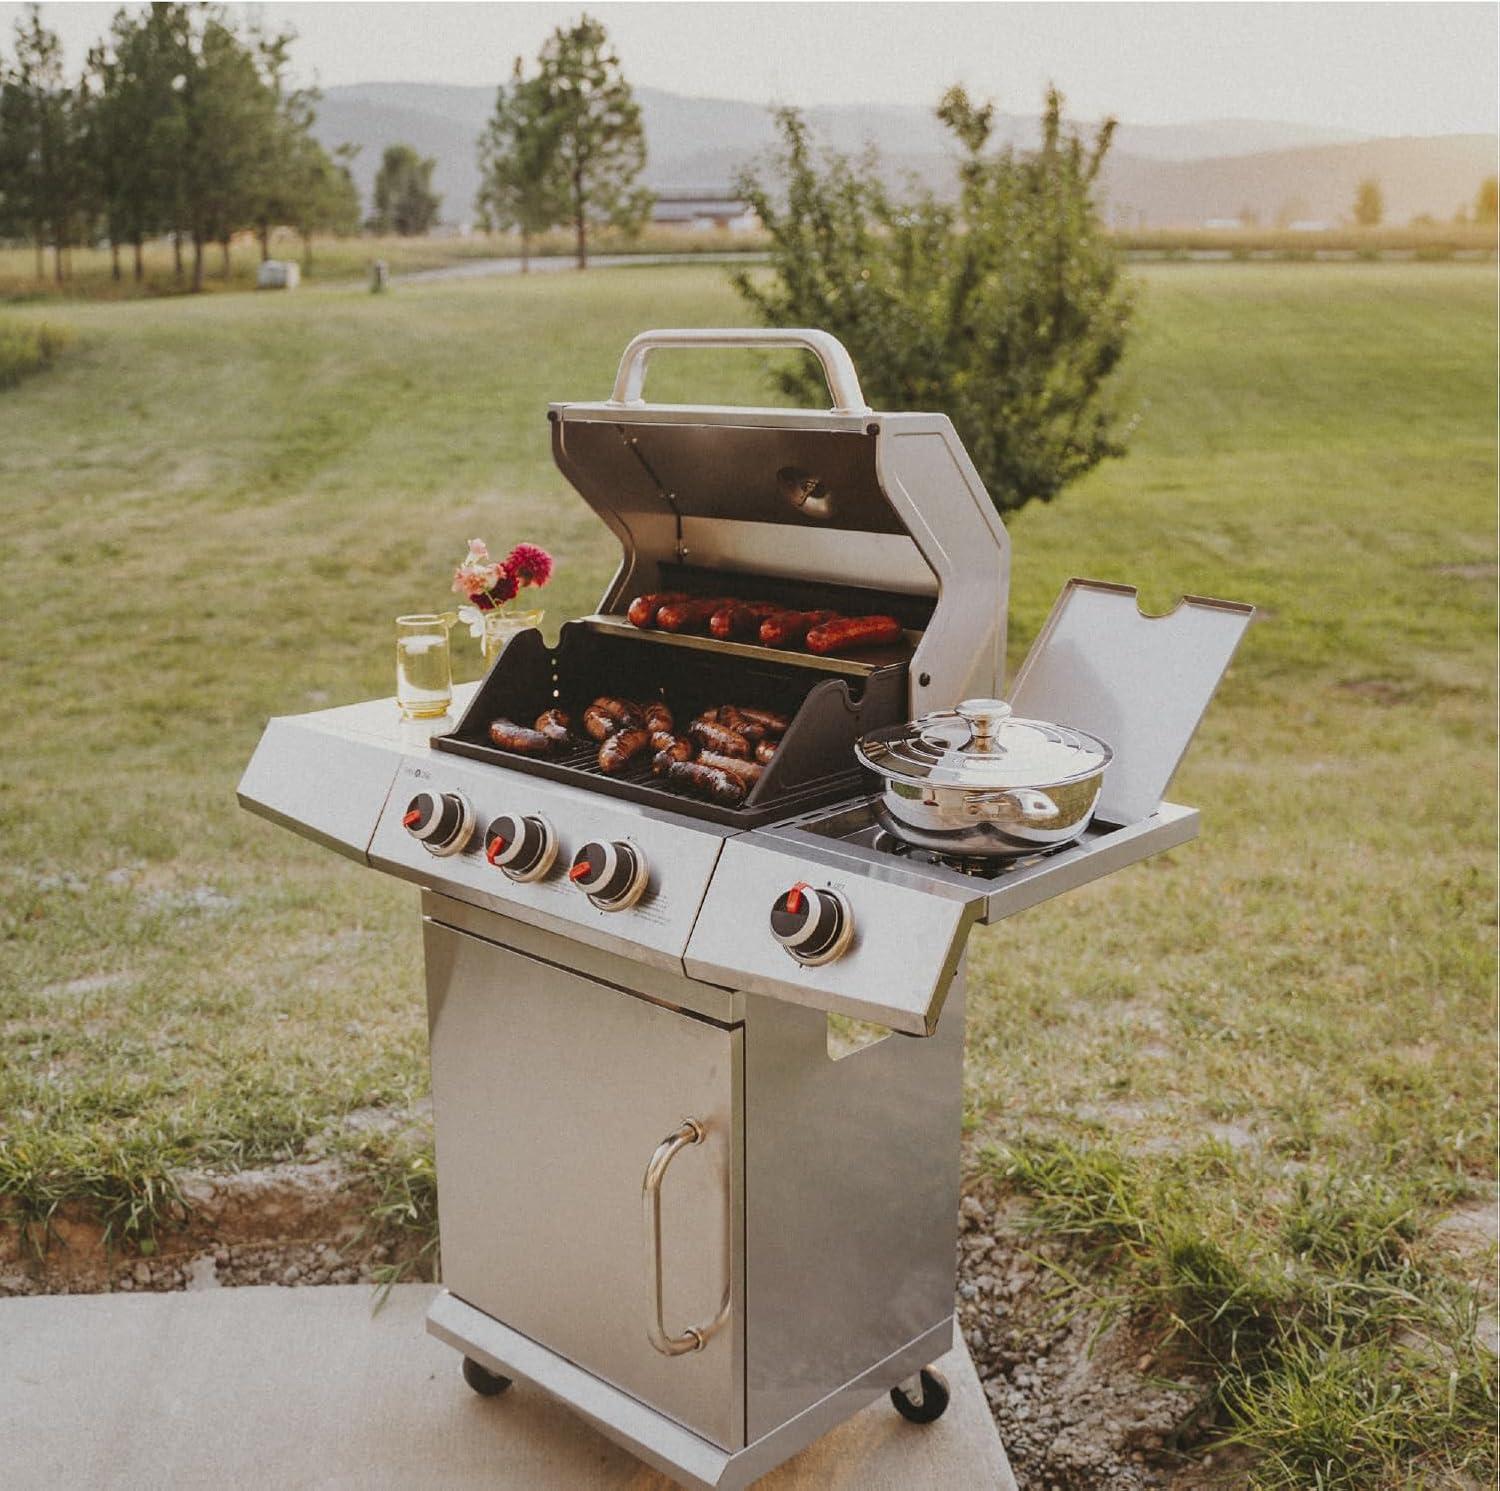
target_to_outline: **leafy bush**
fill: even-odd
[[[912,185],[904,196],[889,191],[873,158],[815,157],[806,125],[794,109],[777,114],[782,148],[774,184],[749,174],[740,185],[770,233],[772,280],[750,270],[735,275],[735,286],[768,326],[821,326],[841,339],[853,355],[872,401],[885,408],[943,410],[951,416],[999,510],[1013,511],[1033,499],[1046,501],[1107,457],[1124,453],[1117,421],[1099,395],[1125,349],[1133,298],[1092,201],[1092,189],[1115,128],[1109,120],[1088,145],[1062,122],[1062,96],[1050,90],[1037,152],[988,151],[993,106],[976,107],[960,87],[947,92],[937,112],[962,148],[956,201]],[[805,366],[781,375],[786,392],[816,404],[822,386]]]
[[[48,368],[72,340],[72,333],[66,329],[44,324],[32,325],[0,322],[0,390],[14,385],[27,375]]]

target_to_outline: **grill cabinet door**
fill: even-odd
[[[443,1283],[458,1297],[606,1380],[726,1449],[743,1445],[739,1095],[741,1087],[741,1034],[428,920],[425,931]],[[705,1126],[706,1139],[676,1155],[662,1183],[663,1320],[670,1335],[722,1321],[701,1351],[663,1356],[647,1338],[655,1302],[647,1262],[642,1197],[643,1177],[657,1145],[689,1116]]]

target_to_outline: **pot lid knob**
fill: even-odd
[[[978,751],[990,751],[993,747],[993,738],[1012,713],[1011,705],[1002,700],[991,698],[972,698],[959,702],[955,711],[970,727],[972,734],[972,744]]]

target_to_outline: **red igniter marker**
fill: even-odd
[[[407,812],[403,817],[402,822],[404,826],[409,828],[419,821],[422,816],[420,810],[412,809]]]
[[[578,881],[590,873],[590,867],[587,861],[582,861],[572,866],[569,871],[568,878],[572,881]]]
[[[507,842],[501,837],[497,836],[488,843],[486,850],[486,857],[488,862],[493,865],[499,853],[503,852]]]
[[[785,905],[785,909],[788,914],[795,915],[800,911],[802,903],[802,891],[806,888],[806,882],[800,882],[788,892]]]

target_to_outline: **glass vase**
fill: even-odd
[[[540,627],[545,613],[543,607],[534,609],[513,611],[498,609],[484,613],[484,629],[480,640],[483,660],[486,668],[494,662],[516,634],[523,630]]]

